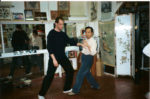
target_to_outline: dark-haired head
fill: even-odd
[[[39,35],[38,34],[37,30],[33,30],[33,35],[35,36]]]
[[[16,27],[16,29],[21,30],[22,29],[21,25],[17,24]]]
[[[91,27],[89,26],[85,28],[85,32],[87,29],[90,29],[92,33],[94,33],[94,29]]]
[[[55,25],[54,26],[55,30],[60,31],[62,31],[64,25],[64,21],[62,17],[57,17],[55,20]]]
[[[85,28],[85,34],[87,38],[91,38],[93,36],[94,32],[93,28],[89,26]]]
[[[60,20],[64,21],[65,20],[61,17],[57,17],[55,20],[55,23],[59,23]]]

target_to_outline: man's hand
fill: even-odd
[[[58,67],[59,64],[58,64],[57,60],[53,60],[53,63],[55,67]]]
[[[58,67],[59,64],[58,63],[54,55],[55,54],[50,54],[51,57],[53,61],[53,65],[56,67]]]
[[[89,50],[91,53],[91,48],[86,40],[84,40],[83,43],[84,47],[85,45]]]
[[[77,46],[82,46],[82,43],[77,43]]]
[[[86,40],[85,41],[84,39],[83,44],[88,47],[89,46]]]

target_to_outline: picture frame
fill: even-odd
[[[113,20],[112,11],[112,2],[102,2],[101,5],[101,17],[100,18],[102,22],[111,21]]]
[[[115,59],[115,54],[116,56],[115,49],[115,41],[114,37],[115,39],[115,36],[114,27],[115,29],[114,25],[115,25],[114,21],[110,21],[108,22],[99,22],[100,38],[100,43],[99,41],[100,45],[99,43],[100,46],[101,58],[103,62],[103,64],[114,67],[115,65],[116,60]]]
[[[67,16],[70,15],[70,2],[68,1],[58,1],[57,6],[58,11],[61,11],[61,13],[65,13]],[[63,12],[64,11],[66,12]]]
[[[58,10],[66,10],[64,11],[69,10],[70,10],[70,2],[66,1],[58,1],[58,5],[57,3],[58,7]]]
[[[80,35],[82,39],[85,39],[86,38],[85,33],[85,29],[83,27],[80,31]]]
[[[33,2],[24,2],[25,10],[39,10],[40,12],[40,2],[36,1],[31,1]]]
[[[64,20],[68,20],[69,15],[68,11],[59,10],[58,12],[58,16],[62,17]]]
[[[68,12],[69,11],[60,10],[56,11],[54,10],[50,12],[51,14],[51,19],[54,20],[59,16],[63,18],[64,20],[68,20],[69,15]]]
[[[25,15],[25,20],[34,20],[33,11],[31,10],[26,10],[24,11]]]
[[[47,20],[47,17],[46,12],[34,12],[34,20],[38,21],[43,20]]]
[[[0,8],[0,20],[11,20],[12,18],[10,10],[10,8]]]
[[[68,58],[76,58],[77,56],[77,52],[75,51],[69,51],[68,54]]]
[[[101,5],[101,12],[103,13],[107,13],[112,12],[112,6],[111,2],[102,2]]]
[[[77,37],[76,30],[76,23],[67,23],[66,27],[66,31],[67,35],[71,38],[76,38]]]
[[[24,16],[23,13],[12,13],[12,19],[16,21],[20,21],[24,20]]]
[[[54,10],[53,10],[49,13],[51,13],[51,20],[55,20],[58,16],[58,11]]]

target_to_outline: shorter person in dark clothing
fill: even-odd
[[[13,33],[12,38],[12,43],[11,41],[13,49],[15,51],[29,50],[28,49],[28,47],[29,39],[25,31],[23,31],[21,25],[16,25],[16,31]],[[30,73],[30,69],[31,69],[28,56],[23,56],[21,57],[14,57],[12,63],[13,61],[13,63],[10,69],[10,73],[8,77],[6,78],[11,79],[14,73],[16,66],[21,66],[25,65],[25,69],[26,69],[25,73],[28,75],[32,74]]]

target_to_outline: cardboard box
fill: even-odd
[[[97,59],[96,66],[96,76],[100,77],[101,76],[102,76],[104,72],[103,64],[101,60],[102,59]]]

